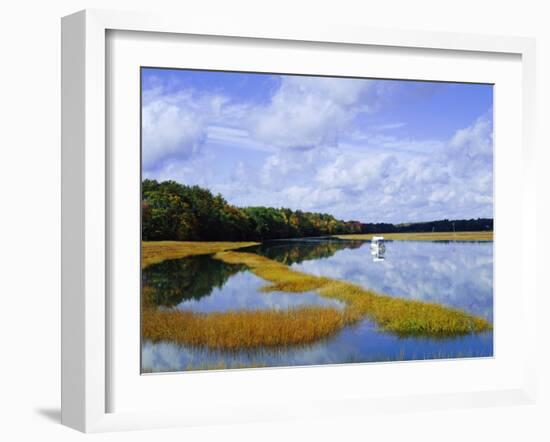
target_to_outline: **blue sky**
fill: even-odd
[[[493,211],[493,89],[491,85],[239,73],[142,68],[142,152],[144,177],[206,187],[238,206],[261,205],[330,213],[341,219],[368,222],[406,222],[450,218],[492,217]]]

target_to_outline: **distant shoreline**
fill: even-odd
[[[493,231],[480,231],[464,232],[421,232],[399,233],[381,233],[332,235],[338,239],[351,240],[371,240],[373,236],[381,236],[385,239],[392,240],[415,241],[435,241],[439,240],[444,241],[451,241],[455,240],[460,241],[493,241]]]
[[[224,241],[219,242],[205,241],[142,241],[142,250],[141,262],[142,268],[170,259],[178,259],[190,256],[202,255],[241,249],[260,244],[262,242],[246,242]],[[302,240],[329,239],[369,241],[375,236],[382,236],[387,240],[418,241],[493,241],[493,231],[477,231],[475,232],[431,232],[409,233],[388,233],[336,235],[330,236],[296,238],[265,241],[297,241]]]

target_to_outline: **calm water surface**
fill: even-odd
[[[385,253],[372,254],[369,242],[318,239],[312,240],[273,241],[245,250],[277,260],[303,272],[352,282],[388,295],[441,303],[493,320],[493,242],[387,241]],[[168,342],[155,343],[145,340],[142,344],[142,370],[148,372],[176,371],[214,367],[278,366],[441,358],[493,356],[493,341],[491,332],[444,339],[418,338],[403,338],[381,331],[370,320],[366,319],[346,328],[330,338],[311,345],[277,349],[261,349],[236,352],[227,352],[193,348]],[[258,290],[267,283],[240,265],[229,265],[206,255],[162,262],[146,268],[143,273],[143,284],[154,289],[156,303],[161,308],[173,308],[203,312],[251,309],[285,309],[305,305],[319,305],[343,307],[338,301],[324,298],[311,291],[300,294],[279,292],[263,293]]]

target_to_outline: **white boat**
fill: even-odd
[[[375,248],[379,249],[380,247],[384,247],[385,249],[384,241],[384,237],[382,236],[373,236],[371,239],[371,248]]]

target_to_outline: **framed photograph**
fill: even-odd
[[[479,406],[531,402],[536,387],[532,360],[536,293],[534,266],[527,265],[537,244],[525,238],[535,222],[534,133],[534,43],[531,39],[318,26],[296,28],[234,22],[214,25],[205,21],[103,11],[83,11],[62,19],[63,50],[62,415],[62,423],[85,432],[336,415],[363,415],[376,410]]]

